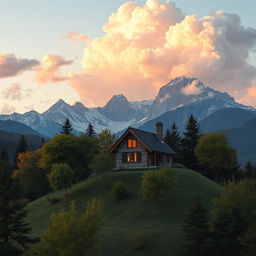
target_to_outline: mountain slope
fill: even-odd
[[[213,198],[221,191],[222,187],[193,171],[185,169],[174,169],[174,173],[176,177],[176,187],[169,192],[165,200],[160,203],[161,211],[156,213],[155,210],[155,203],[142,200],[141,195],[141,178],[144,171],[127,171],[108,173],[103,176],[97,176],[73,186],[68,199],[51,206],[46,197],[64,197],[63,192],[51,194],[32,202],[28,206],[28,220],[33,229],[33,235],[40,235],[46,227],[51,213],[55,212],[63,206],[69,205],[70,201],[74,201],[78,204],[78,209],[82,210],[90,199],[96,197],[104,200],[104,227],[101,234],[104,241],[101,255],[107,256],[117,255],[121,256],[128,255],[152,256],[159,255],[165,256],[169,255],[178,256],[182,247],[182,236],[183,220],[192,202],[195,197],[201,197],[203,203],[208,206]],[[111,197],[111,190],[113,182],[120,179],[127,185],[130,195],[126,200],[115,202]],[[136,231],[142,233],[146,240],[145,249],[137,251],[132,248],[131,238]]]
[[[254,118],[256,114],[256,113],[246,110],[239,108],[226,108],[217,111],[200,122],[200,125],[201,129],[204,133],[207,132],[217,131],[241,127],[247,121]]]

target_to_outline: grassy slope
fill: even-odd
[[[154,211],[155,203],[141,200],[140,189],[141,177],[144,171],[127,171],[108,173],[100,177],[96,177],[73,186],[68,200],[64,200],[55,205],[51,205],[44,196],[28,205],[28,220],[32,226],[34,235],[40,235],[42,231],[46,228],[50,215],[61,207],[65,207],[69,205],[70,201],[75,200],[80,210],[83,210],[88,200],[95,197],[104,199],[105,205],[105,225],[101,235],[104,237],[104,245],[102,251],[102,255],[116,255],[120,256],[127,255],[169,255],[176,256],[180,255],[181,242],[182,236],[182,228],[183,220],[191,203],[195,197],[200,197],[206,205],[210,204],[212,198],[218,195],[222,187],[212,182],[206,178],[190,170],[182,169],[174,169],[176,177],[176,187],[170,191],[168,195],[161,203],[161,212]],[[130,193],[130,197],[124,201],[118,202],[111,199],[111,189],[113,181],[118,179],[123,180],[129,188]],[[131,243],[131,237],[133,233],[139,231],[146,237],[146,245],[144,249],[140,251],[133,251]],[[50,197],[61,197],[64,193],[52,193]]]

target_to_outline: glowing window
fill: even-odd
[[[137,141],[134,139],[128,139],[127,143],[127,147],[130,148],[136,148],[137,146]]]
[[[127,162],[137,162],[137,153],[135,152],[128,152],[127,155]]]

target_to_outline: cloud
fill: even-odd
[[[185,16],[179,8],[172,2],[161,3],[157,0],[148,0],[143,7],[135,2],[129,2],[122,5],[117,12],[110,16],[108,22],[103,28],[104,36],[94,39],[84,51],[82,66],[84,71],[80,74],[70,74],[70,85],[75,88],[84,102],[93,101],[98,105],[103,104],[114,94],[123,93],[130,99],[135,100],[154,97],[159,87],[174,77],[184,75],[198,78],[214,89],[225,91],[234,96],[233,92],[237,91],[240,98],[247,94],[247,88],[252,87],[252,82],[256,77],[256,67],[248,63],[249,55],[256,45],[256,30],[252,28],[247,28],[242,25],[238,15],[225,13],[224,11],[218,11],[209,16],[199,18],[194,15]],[[194,93],[195,88],[189,92]]]
[[[1,108],[1,113],[4,114],[9,114],[14,112],[15,111],[15,107],[10,105],[6,103],[4,103]]]
[[[74,62],[71,60],[65,60],[63,56],[51,54],[46,54],[43,58],[41,65],[36,69],[36,73],[35,80],[40,83],[55,83],[63,81],[64,81],[68,78],[66,76],[62,75],[60,71],[61,67],[72,64]]]
[[[4,94],[4,98],[14,100],[20,100],[21,98],[21,87],[19,83],[12,83],[6,91],[4,91],[3,96]]]
[[[75,42],[81,41],[85,44],[87,44],[85,45],[89,44],[90,40],[89,36],[84,34],[82,34],[75,32],[68,32],[68,34],[62,38],[65,39],[71,40]]]
[[[198,80],[193,80],[191,84],[187,86],[182,88],[181,92],[186,95],[197,95],[201,93],[199,92],[201,92],[199,87],[197,87],[198,83]]]
[[[10,54],[1,54],[0,57],[0,78],[12,77],[17,75],[23,72],[33,70],[38,64],[39,66],[39,61],[34,59],[18,58],[13,54],[9,53]]]

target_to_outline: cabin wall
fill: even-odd
[[[148,154],[147,152],[141,144],[137,140],[137,147],[135,148],[128,148],[127,145],[127,140],[130,138],[135,138],[132,136],[127,136],[119,145],[116,149],[115,152],[115,156],[116,168],[119,169],[126,169],[143,168],[147,168],[148,164]],[[141,152],[141,162],[133,162],[123,163],[122,160],[122,153],[125,152]]]

